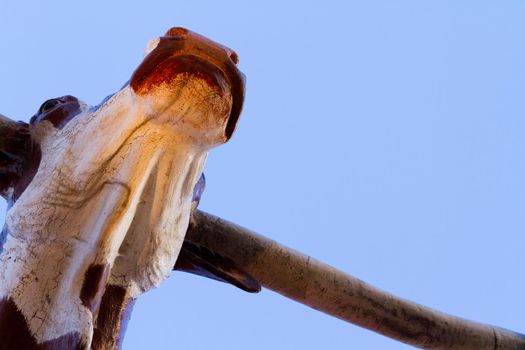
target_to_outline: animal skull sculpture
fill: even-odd
[[[133,300],[146,291],[159,285],[171,272],[178,256],[190,218],[194,189],[199,180],[209,149],[226,142],[232,136],[241,110],[244,94],[244,77],[236,67],[237,60],[235,52],[182,28],[174,28],[150,43],[144,60],[125,87],[96,107],[90,107],[72,96],[46,101],[28,124],[19,122],[9,138],[16,147],[0,155],[0,191],[9,203],[5,226],[0,237],[0,349],[109,349],[117,347],[123,331],[122,322]],[[182,268],[200,270],[193,265],[181,263]]]

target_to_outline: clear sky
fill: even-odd
[[[201,208],[248,227],[339,268],[384,290],[446,312],[523,332],[525,308],[525,254],[525,113],[525,1],[448,0],[430,1],[224,1],[33,1],[2,0],[0,7],[0,112],[16,119],[28,120],[45,99],[71,93],[94,105],[125,83],[141,59],[146,42],[172,26],[184,26],[237,50],[241,68],[248,78],[245,108],[237,132],[229,144],[212,152],[206,167],[208,185]],[[136,304],[123,349],[406,349],[410,347],[321,314],[266,290],[257,295],[248,295],[230,286],[191,275],[176,273],[158,289],[144,295]]]

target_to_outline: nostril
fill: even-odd
[[[236,64],[238,64],[239,60],[238,55],[233,51],[229,51],[228,53],[231,60]]]
[[[188,30],[184,28],[180,27],[173,27],[166,32],[165,36],[182,36],[188,33]]]

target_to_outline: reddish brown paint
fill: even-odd
[[[76,332],[72,332],[55,339],[38,344],[33,336],[23,315],[11,299],[0,299],[0,350],[87,350],[87,346],[80,340],[80,334]]]
[[[37,172],[42,158],[41,149],[39,145],[35,142],[31,142],[31,146],[27,153],[23,171],[22,171],[18,180],[14,186],[14,189],[11,201],[14,202],[19,198],[32,181]]]
[[[36,115],[32,117],[30,122],[33,126],[43,121],[48,121],[52,123],[56,129],[61,129],[70,121],[76,116],[81,113],[81,110],[79,100],[73,96],[67,95],[54,99],[58,104],[54,107],[47,110],[43,110],[44,105],[50,100],[46,101],[39,110]]]
[[[0,194],[8,200],[7,191],[9,188],[13,187],[20,177],[22,175],[26,160],[26,154],[30,149],[31,139],[28,125],[23,122],[16,122],[9,120],[1,120],[0,129]]]
[[[20,197],[35,176],[41,161],[41,150],[39,145],[32,139],[28,124],[23,122],[12,122],[11,124],[1,128],[0,145],[0,192],[12,205]],[[35,125],[45,120],[49,121],[57,128],[61,129],[71,120],[81,112],[80,104],[77,98],[68,95],[58,98],[60,103],[52,109],[42,112],[42,107],[36,115],[31,118],[30,124]],[[6,190],[11,187],[15,189],[10,198],[5,197]]]
[[[229,86],[233,101],[229,119],[225,129],[226,140],[231,138],[241,112],[244,99],[245,85],[245,78],[236,66],[238,59],[237,55],[234,51],[186,29],[177,27],[171,29],[161,38],[157,46],[144,60],[131,77],[130,85],[135,92],[145,94],[159,82],[163,82],[172,79],[169,69],[158,69],[166,61],[170,62],[168,66],[177,66],[182,65],[189,69],[188,73],[199,74],[203,77],[214,80],[216,76],[223,76]],[[183,72],[183,68],[177,68],[171,71],[177,74]],[[182,56],[184,63],[179,63]]]
[[[177,75],[182,73],[195,75],[204,80],[213,88],[225,91],[229,88],[233,101],[229,119],[224,134],[228,140],[233,133],[242,108],[244,96],[244,76],[237,68],[238,59],[235,52],[188,30],[181,28],[171,28],[161,40],[158,47],[151,52],[133,74],[130,84],[136,93],[145,94],[160,84],[171,81]],[[93,314],[95,327],[93,338],[92,349],[96,350],[120,348],[128,320],[135,300],[128,296],[126,289],[118,286],[106,285],[109,267],[101,265],[93,265],[86,271],[82,289],[79,297],[83,303]],[[0,126],[0,194],[6,196],[6,188],[14,187],[13,197],[7,199],[12,202],[20,196],[31,182],[38,169],[41,158],[41,149],[31,138],[28,124],[14,122],[6,127]],[[15,349],[53,350],[58,349],[85,349],[79,333],[73,332],[42,344],[37,344],[27,325],[23,315],[11,299],[2,299],[0,303],[0,350]],[[186,270],[223,281],[227,281],[247,290],[255,291],[259,286],[252,284],[251,278],[232,266],[230,262],[214,253],[200,248],[193,249],[185,247],[180,265],[187,266]],[[29,123],[34,126],[44,121],[50,121],[56,129],[62,129],[70,121],[81,112],[81,105],[75,97],[65,96],[42,107]],[[204,181],[202,177],[194,193],[197,203],[202,193]],[[191,256],[184,263],[184,256]]]
[[[10,206],[19,198],[33,179],[39,167],[41,159],[41,150],[39,145],[32,139],[29,124],[22,122],[10,122],[3,124],[0,128],[0,194],[6,198]],[[29,327],[23,315],[14,302],[8,298],[0,299],[0,350],[53,350],[64,349],[73,350],[77,349],[82,350],[87,349],[87,345],[82,341],[79,332],[72,332],[55,339],[38,344]],[[54,125],[65,125],[64,122],[71,119],[80,106],[78,100],[65,97],[66,103],[61,113],[55,113],[47,114]],[[8,233],[6,226],[0,235],[0,251],[2,250],[4,241]],[[13,193],[7,193],[9,188],[13,189]]]
[[[12,205],[23,192],[35,175],[41,160],[40,146],[32,140],[28,124],[23,122],[5,121],[0,127],[0,194]],[[8,194],[8,188],[13,188],[14,192]]]
[[[193,75],[205,81],[212,88],[224,94],[225,83],[225,79],[220,71],[216,69],[213,65],[195,56],[185,55],[167,57],[156,57],[151,64],[142,64],[139,68],[131,83],[134,90],[137,94],[144,95],[150,94],[154,89],[162,84],[169,84],[175,80],[179,74],[188,74]]]
[[[90,266],[86,272],[85,275],[80,295],[82,302],[91,312],[94,318],[96,317],[100,304],[110,270],[109,265],[94,264]]]
[[[174,36],[176,37],[186,35],[192,33],[188,29],[180,27],[173,27],[169,29],[168,30],[164,36],[169,37]]]
[[[95,326],[91,350],[121,349],[121,347],[128,321],[129,321],[134,303],[134,299],[129,297],[126,289],[122,287],[113,285],[107,285],[106,289],[102,298],[99,311],[98,316],[95,322]]]

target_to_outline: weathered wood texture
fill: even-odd
[[[500,350],[525,349],[525,336],[517,333],[496,327],[477,323],[442,313],[394,296],[373,287],[358,279],[237,225],[201,211],[196,210],[193,215],[186,239],[206,247],[234,260],[237,266],[248,273],[263,286],[296,301],[333,316],[397,340],[423,349]]]

